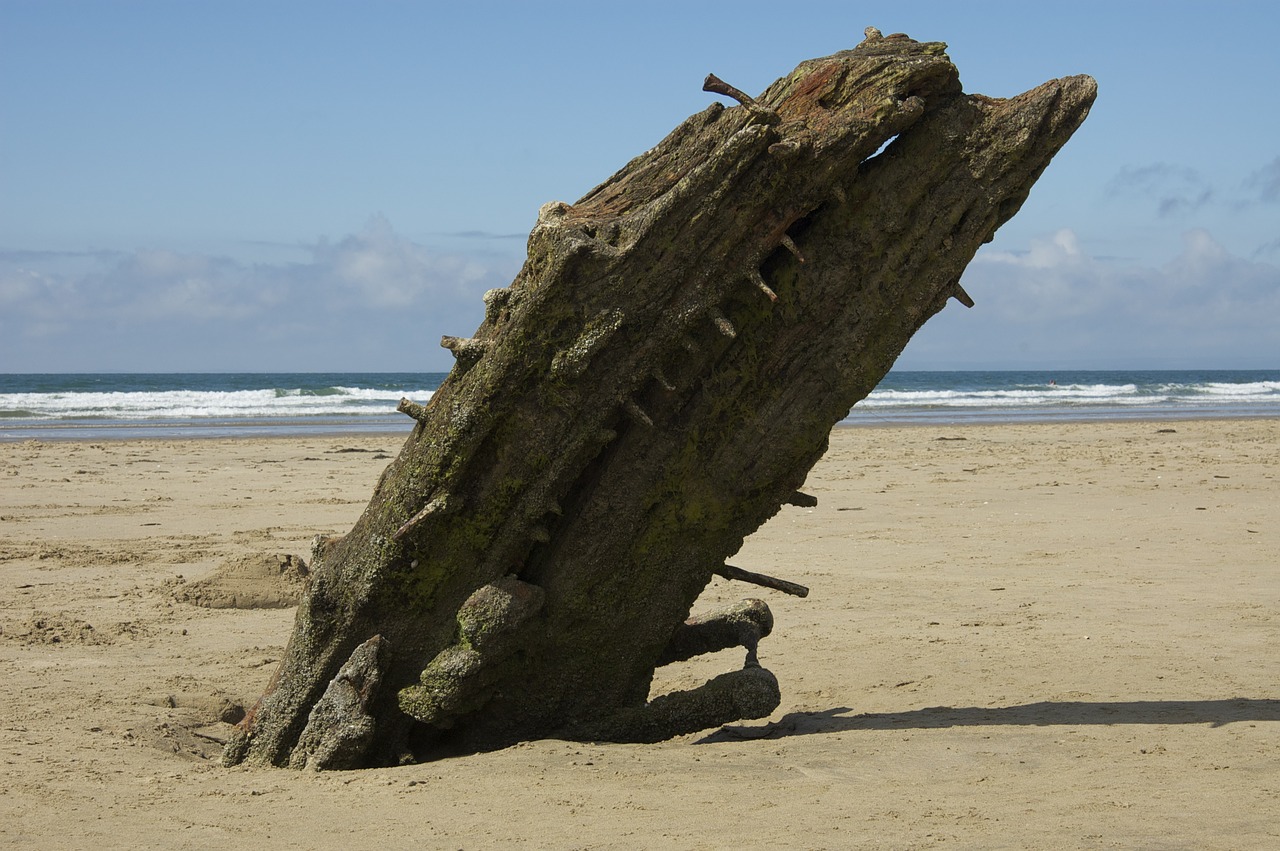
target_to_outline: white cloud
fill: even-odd
[[[1028,363],[1101,368],[1165,364],[1171,367],[1245,366],[1280,362],[1280,325],[1273,320],[1280,312],[1280,265],[1234,256],[1202,228],[1185,232],[1180,254],[1157,266],[1122,265],[1090,256],[1069,229],[1032,241],[1025,252],[980,251],[962,281],[978,305],[972,310],[950,307],[928,324],[908,349],[903,367],[936,368],[962,360],[981,364],[1000,363],[1012,369]]]
[[[324,240],[312,249],[314,269],[328,273],[338,292],[347,288],[372,305],[383,307],[405,307],[431,294],[457,296],[471,291],[489,273],[485,266],[456,255],[436,256],[422,246],[399,237],[383,215],[373,217],[361,233],[349,236],[333,245]]]
[[[0,304],[19,304],[28,302],[37,296],[44,284],[41,275],[29,269],[8,269],[0,268]]]
[[[1026,319],[1039,319],[1085,313],[1095,308],[1089,294],[1080,285],[1080,280],[1088,280],[1092,275],[1096,262],[1082,253],[1076,233],[1063,229],[1048,237],[1032,240],[1028,250],[1020,253],[992,250],[979,253],[967,275],[972,276],[974,267],[988,269],[988,278],[1012,283],[1002,295],[999,308],[1004,314]]]
[[[157,368],[110,360],[114,352],[167,364],[173,369],[222,368],[221,363],[245,361],[246,340],[260,350],[252,362],[262,369],[277,369],[277,350],[289,361],[306,361],[311,369],[428,368],[421,359],[396,367],[398,352],[390,339],[412,327],[421,342],[443,334],[467,334],[484,314],[480,296],[485,289],[509,283],[520,258],[440,253],[400,236],[384,216],[374,216],[362,231],[333,241],[322,239],[306,249],[310,259],[299,263],[248,263],[228,257],[148,248],[129,253],[95,255],[86,268],[84,253],[72,255],[17,251],[0,254],[0,305],[0,370]],[[364,359],[385,356],[385,363],[343,366],[344,352]],[[449,356],[432,353],[427,361],[446,369]],[[198,340],[200,352],[165,351]],[[145,340],[154,340],[155,356],[146,355]],[[281,327],[298,330],[282,336]]]

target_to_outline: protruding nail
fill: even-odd
[[[398,540],[411,531],[415,527],[430,517],[434,515],[447,513],[448,506],[447,501],[444,497],[437,497],[429,501],[426,506],[407,521],[393,534],[392,538]]]
[[[639,406],[635,401],[629,398],[622,398],[621,402],[623,409],[630,418],[637,423],[649,428],[653,428],[653,423],[651,419]]]
[[[726,564],[713,571],[717,575],[730,580],[746,582],[780,591],[799,597],[806,597],[810,589],[800,584],[770,576],[745,570],[731,565]]]
[[[805,263],[805,258],[792,238],[784,233],[779,243],[793,254],[800,263]]]
[[[721,334],[731,339],[736,338],[737,332],[732,323],[719,311],[713,310],[710,315],[712,320],[716,327]]]
[[[457,360],[470,356],[479,357],[489,347],[489,343],[469,338],[462,338],[445,335],[441,339],[440,346],[451,351]]]
[[[425,423],[428,416],[427,410],[423,405],[413,402],[407,398],[402,398],[397,407],[397,411],[408,415],[420,423]]]
[[[510,301],[512,294],[511,288],[495,288],[484,292],[483,301],[485,305],[486,320],[492,324],[496,321],[501,311]]]
[[[774,303],[778,300],[777,294],[767,285],[758,269],[752,269],[749,275],[751,281],[759,289]]]
[[[755,99],[733,86],[725,82],[713,74],[708,74],[704,81],[703,91],[711,92],[729,97],[746,106],[757,106]]]
[[[781,120],[776,112],[760,104],[756,100],[739,89],[725,82],[713,74],[709,74],[704,81],[703,90],[731,97],[749,110],[758,119],[767,124],[776,124]]]

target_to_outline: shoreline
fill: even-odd
[[[447,378],[447,373],[132,373],[128,374],[0,375],[0,441],[45,440],[116,440],[143,437],[181,437],[403,433],[413,426],[395,408],[406,397],[425,403]],[[1280,370],[1070,370],[1051,373],[1035,370],[921,372],[892,369],[848,414],[839,426],[1037,422],[1280,417]]]
[[[364,423],[349,420],[318,422],[313,424],[264,420],[208,423],[151,421],[86,425],[78,424],[0,427],[0,444],[29,442],[91,442],[106,441],[298,439],[347,436],[357,437],[408,436],[414,425],[397,416],[380,423]],[[887,416],[863,412],[833,425],[833,431],[864,428],[983,427],[1156,422],[1245,421],[1280,419],[1280,411],[1269,410],[1257,412],[1191,412],[1143,411],[1130,413],[1064,414],[1057,416],[1040,413],[1015,418],[1004,412],[945,416],[934,413],[918,416]]]

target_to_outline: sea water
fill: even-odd
[[[891,371],[871,394],[853,408],[847,422],[1005,422],[1095,419],[1159,419],[1280,416],[1280,370],[1081,371],[1000,371],[928,372]]]
[[[210,436],[238,436],[252,434],[407,433],[414,423],[394,410],[402,396],[424,404],[447,376],[443,373],[162,373],[156,374],[0,374],[0,440]],[[865,399],[856,405],[844,422],[851,425],[1045,421],[1137,418],[1280,417],[1280,371],[989,371],[933,372],[895,370]]]
[[[192,437],[237,436],[252,434],[295,434],[407,432],[414,423],[395,409],[403,396],[424,404],[447,375],[443,373],[123,373],[119,374],[0,374],[0,440],[77,438]]]

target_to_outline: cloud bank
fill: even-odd
[[[452,359],[436,347],[441,334],[468,335],[482,320],[482,291],[510,283],[520,258],[436,252],[398,235],[385,217],[376,216],[358,233],[305,246],[307,261],[271,264],[245,262],[229,257],[146,249],[129,253],[0,251],[0,370],[10,372],[117,370],[121,371],[447,370]]]
[[[1181,253],[1158,266],[1123,265],[1088,255],[1072,230],[1066,230],[1032,241],[1027,251],[983,250],[964,275],[963,284],[978,304],[972,311],[951,305],[927,325],[910,346],[900,366],[920,368],[1056,367],[1061,368],[1276,368],[1280,359],[1280,279],[1280,265],[1233,256],[1203,228],[1185,232]]]
[[[437,346],[441,334],[467,336],[483,319],[482,292],[511,282],[522,257],[439,252],[402,237],[384,217],[375,217],[358,233],[305,246],[306,260],[292,263],[248,263],[230,257],[148,250],[129,252],[0,252],[0,371],[432,371],[449,369],[453,360]],[[1230,253],[1203,228],[1186,231],[1180,253],[1165,262],[1144,266],[1089,255],[1071,229],[1030,241],[1025,250],[984,248],[971,265],[962,283],[978,303],[971,311],[954,304],[925,326],[898,363],[901,368],[946,369],[1027,368],[1276,368],[1280,352],[1280,270],[1275,251],[1255,253],[1251,260]]]

